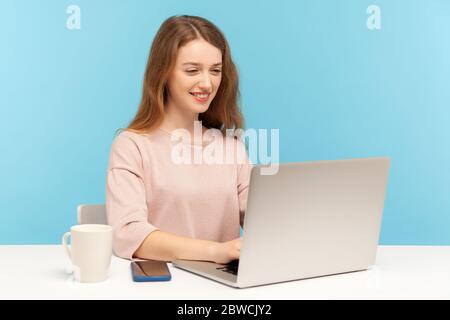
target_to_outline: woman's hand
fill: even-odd
[[[226,264],[233,260],[239,259],[240,255],[241,244],[242,238],[238,238],[227,242],[220,243],[216,243],[214,250],[213,257],[214,262],[222,264]]]

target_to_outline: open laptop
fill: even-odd
[[[241,288],[309,278],[365,270],[375,263],[390,162],[388,157],[324,161],[280,164],[277,175],[261,175],[260,170],[261,165],[254,166],[251,173],[246,213],[244,221],[244,233],[241,247],[240,260],[227,265],[201,261],[176,260],[172,262],[174,266],[231,286]]]

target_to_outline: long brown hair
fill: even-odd
[[[161,124],[164,116],[164,106],[167,101],[167,90],[166,85],[175,64],[179,48],[191,41],[202,38],[220,50],[222,54],[222,78],[217,92],[207,111],[198,115],[204,127],[220,129],[224,135],[226,129],[234,129],[243,128],[244,122],[238,102],[240,98],[238,73],[235,65],[232,60],[229,46],[222,32],[211,22],[203,18],[195,16],[181,15],[183,16],[173,16],[164,21],[153,40],[145,72],[142,96],[137,113],[125,130],[141,133],[149,132]]]

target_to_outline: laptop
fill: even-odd
[[[261,175],[260,170],[265,165],[255,165],[251,172],[240,259],[229,264],[225,265],[202,261],[176,260],[172,262],[175,267],[200,275],[236,288],[243,288],[283,282],[366,270],[375,263],[390,163],[390,159],[386,157],[291,163],[280,164],[278,172],[274,175]]]

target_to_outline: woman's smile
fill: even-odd
[[[209,99],[210,94],[208,93],[190,92],[190,93],[194,98],[194,100],[198,102],[203,103],[207,102]]]

